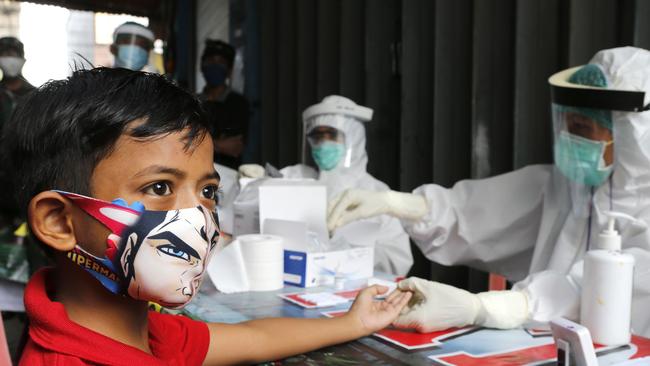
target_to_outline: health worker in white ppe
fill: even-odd
[[[650,52],[639,48],[626,47],[599,51],[587,65],[559,72],[550,78],[554,135],[554,165],[535,165],[488,179],[460,181],[451,190],[432,184],[422,185],[412,193],[347,191],[331,203],[327,225],[333,228],[357,219],[380,214],[389,214],[400,218],[408,233],[429,259],[446,265],[461,264],[504,275],[516,284],[510,291],[493,291],[476,294],[435,282],[412,277],[401,282],[398,287],[413,291],[415,299],[396,321],[394,325],[428,331],[472,324],[496,328],[513,328],[530,321],[545,322],[560,316],[578,319],[583,257],[588,249],[597,245],[598,234],[607,226],[603,211],[616,211],[631,215],[634,219],[618,223],[624,251],[636,258],[632,310],[632,329],[635,334],[650,337],[650,234],[647,226],[650,221],[650,114],[647,107],[650,100]]]
[[[310,153],[319,170],[303,164],[285,167],[279,171],[286,178],[313,178],[326,185],[329,199],[347,189],[356,188],[377,192],[387,192],[390,188],[384,183],[376,179],[366,171],[368,157],[365,149],[366,139],[364,123],[370,121],[373,113],[372,109],[355,104],[352,100],[341,96],[332,95],[324,98],[320,103],[308,107],[303,113],[304,132],[303,153]],[[413,264],[413,259],[410,247],[409,238],[398,219],[387,214],[363,220],[367,223],[375,223],[375,226],[358,226],[361,227],[377,227],[362,241],[358,238],[344,238],[353,245],[362,246],[375,246],[374,254],[375,270],[397,275],[405,275]],[[336,242],[343,232],[360,223],[353,222],[333,231],[332,242]],[[255,175],[247,171],[255,169],[264,170],[260,167],[243,166],[239,170],[247,175]]]
[[[113,36],[113,43],[110,47],[110,51],[114,56],[114,67],[119,67],[137,71],[143,70],[149,61],[149,54],[153,47],[154,37],[154,33],[148,28],[138,23],[132,22],[126,22],[115,29]]]

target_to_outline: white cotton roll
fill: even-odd
[[[271,235],[255,234],[238,236],[241,246],[241,250],[251,291],[269,291],[281,289],[284,284],[283,280],[284,270],[284,261],[283,242],[281,237]]]
[[[237,239],[241,242],[242,254],[246,262],[274,262],[283,260],[283,242],[281,237],[272,235],[260,234],[241,235]]]

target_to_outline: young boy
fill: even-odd
[[[365,336],[390,324],[409,299],[410,293],[395,292],[382,302],[374,302],[374,296],[384,292],[387,288],[369,287],[361,292],[347,315],[333,319],[264,319],[235,324],[200,323],[181,316],[165,315],[147,311],[147,300],[173,307],[183,306],[194,295],[211,254],[217,252],[218,222],[213,215],[219,178],[213,167],[212,139],[206,137],[207,125],[197,100],[160,76],[121,69],[98,69],[77,71],[68,80],[52,81],[31,94],[3,132],[4,156],[15,175],[16,195],[27,215],[31,231],[52,253],[57,266],[36,272],[25,290],[25,303],[30,322],[29,339],[21,359],[23,365],[83,365],[90,364],[123,365],[183,365],[249,363],[273,360]]]

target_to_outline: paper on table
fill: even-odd
[[[344,291],[332,293],[327,291],[311,293],[288,293],[278,294],[279,297],[302,307],[310,309],[315,308],[328,307],[352,302],[356,296],[358,289],[353,291]]]
[[[234,240],[221,251],[212,257],[208,265],[207,270],[208,275],[217,289],[224,293],[230,293],[248,291],[250,287],[240,246],[239,240]]]
[[[334,294],[326,292],[322,292],[320,293],[311,293],[299,295],[300,298],[306,301],[314,304],[319,307],[323,307],[332,306],[348,302],[349,300],[344,297],[338,296]]]

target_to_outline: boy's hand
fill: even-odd
[[[394,290],[384,301],[377,301],[373,298],[384,293],[388,290],[388,287],[378,285],[374,285],[363,290],[358,294],[356,299],[348,312],[345,316],[356,324],[362,336],[368,335],[384,328],[391,324],[397,317],[402,309],[408,302],[411,297],[412,293],[407,291]]]

